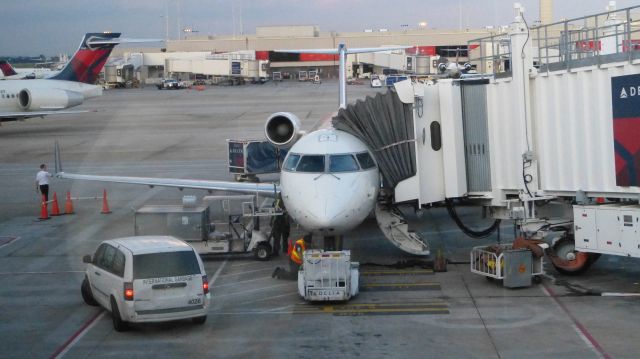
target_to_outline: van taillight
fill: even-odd
[[[125,282],[124,285],[124,299],[127,301],[132,301],[134,300],[134,296],[133,283],[129,282]]]
[[[203,292],[204,294],[208,294],[209,292],[209,287],[208,278],[205,274],[202,278],[203,284],[202,282]]]

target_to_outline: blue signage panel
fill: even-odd
[[[615,156],[616,186],[640,186],[640,74],[622,76],[612,77],[611,81],[612,97],[613,128]]]
[[[237,61],[233,61],[231,64],[231,74],[234,75],[240,75],[241,73],[241,63]]]

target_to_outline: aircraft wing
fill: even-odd
[[[42,111],[8,112],[0,112],[0,122],[4,119],[23,119],[35,117],[42,117],[50,115],[54,115],[75,114],[92,112],[88,110],[75,110],[73,111]]]
[[[163,187],[171,187],[181,189],[196,189],[212,191],[220,191],[235,192],[253,194],[257,193],[265,195],[271,195],[275,197],[280,191],[279,185],[272,183],[255,183],[205,180],[164,178],[142,177],[96,175],[65,173],[62,168],[59,144],[55,141],[54,149],[55,171],[56,178],[67,179],[89,181],[130,184],[137,185],[145,185],[152,188],[156,186]]]
[[[158,186],[161,187],[171,187],[181,189],[197,189],[213,191],[222,191],[248,193],[257,193],[265,195],[275,195],[280,192],[279,185],[272,183],[253,183],[241,182],[219,181],[184,179],[159,178],[143,177],[109,176],[76,174],[60,172],[54,175],[59,178],[66,179],[130,184],[141,185],[146,185],[152,187]]]

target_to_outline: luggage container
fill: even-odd
[[[303,259],[303,264],[298,274],[298,289],[299,293],[305,300],[312,301],[345,301],[357,295],[359,291],[359,262],[350,262],[350,250],[338,251],[306,250],[304,254]]]
[[[535,258],[530,250],[526,249],[513,249],[512,244],[501,244],[503,245],[485,246],[480,246],[472,248],[470,262],[471,272],[477,274],[484,276],[490,279],[503,280],[503,286],[508,288],[527,287],[531,285],[532,279],[538,281],[544,273],[543,264],[543,257]]]

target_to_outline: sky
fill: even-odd
[[[9,1],[4,0],[0,17],[0,56],[36,56],[42,54],[49,56],[74,52],[84,33],[105,31],[122,32],[124,37],[165,39],[166,19],[169,19],[170,39],[178,39],[178,7],[180,15],[180,28],[190,27],[201,35],[241,34],[240,22],[246,34],[255,33],[255,27],[263,25],[318,25],[321,31],[359,31],[383,28],[393,30],[416,27],[418,23],[425,21],[428,27],[440,29],[479,28],[491,25],[506,25],[513,20],[513,0],[288,0],[46,0],[31,0]],[[609,0],[554,0],[554,20],[584,16],[604,11]],[[526,17],[530,24],[539,18],[538,0],[520,0],[526,10]],[[638,0],[617,0],[618,8],[640,5]]]

